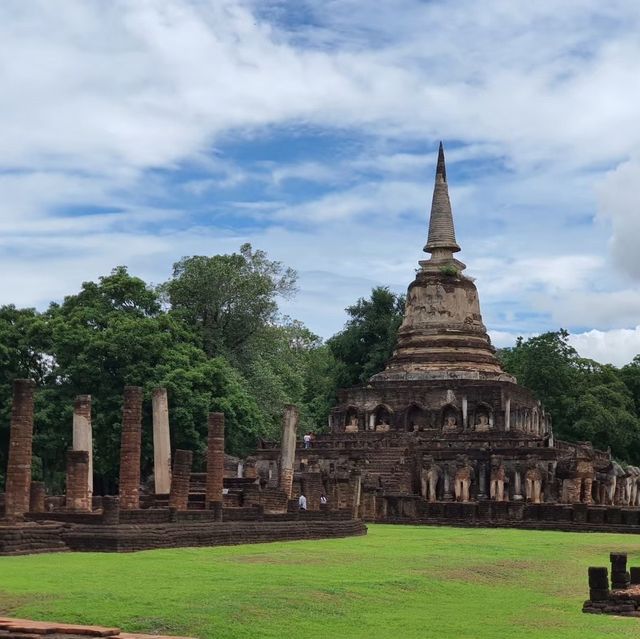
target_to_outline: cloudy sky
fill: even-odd
[[[121,264],[152,283],[164,281],[180,256],[235,251],[245,240],[299,271],[300,294],[283,309],[326,338],[343,326],[346,307],[381,283],[402,292],[412,278],[425,239],[438,140],[445,142],[450,188],[462,259],[479,287],[484,319],[497,345],[511,344],[515,336],[565,327],[582,355],[622,365],[640,351],[640,67],[640,3],[635,0],[488,1],[352,0],[183,0],[95,1],[3,0],[0,13],[0,302],[41,307]]]

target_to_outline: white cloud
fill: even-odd
[[[615,329],[604,331],[594,329],[589,331],[570,334],[568,341],[574,347],[581,357],[594,360],[604,364],[612,364],[618,367],[624,366],[632,361],[635,356],[640,354],[640,325],[632,329]],[[516,339],[521,336],[526,340],[536,335],[534,334],[518,334],[505,331],[489,331],[493,345],[499,348],[511,347],[515,345]]]
[[[640,199],[638,195],[638,186],[640,182],[640,163],[636,161],[629,161],[622,164],[608,174],[600,183],[597,190],[599,216],[602,220],[611,224],[612,230],[610,249],[615,263],[636,280],[640,279],[640,252],[638,248],[640,241]]]
[[[469,274],[477,277],[486,323],[500,331],[547,329],[550,323],[607,330],[635,326],[640,312],[640,294],[631,281],[619,279],[615,265],[639,280],[640,219],[637,214],[640,83],[636,60],[640,57],[640,4],[628,2],[486,2],[428,3],[412,0],[379,3],[375,10],[357,0],[296,3],[314,19],[292,24],[290,2],[228,0],[89,3],[8,0],[0,10],[0,84],[0,269],[0,303],[42,304],[123,263],[151,281],[163,280],[180,255],[233,250],[246,239],[301,271],[302,294],[288,311],[325,336],[341,327],[344,307],[379,283],[403,292],[412,276],[426,232],[434,139],[455,140],[448,154],[453,170],[452,201]],[[318,128],[359,138],[336,158],[307,153],[275,162],[221,156],[216,146],[227,140],[277,139],[277,126],[296,131]],[[262,201],[234,193],[210,206],[208,224],[179,202],[178,192],[197,198],[251,186],[256,181],[267,190]],[[201,171],[177,187],[152,170],[168,174],[195,162]],[[67,207],[101,207],[94,215],[68,214]],[[300,181],[327,188],[300,197]],[[212,225],[219,215],[231,219],[223,230]],[[234,231],[233,216],[244,222]]]

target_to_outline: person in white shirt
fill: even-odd
[[[327,499],[325,495],[321,495],[320,499],[320,503],[322,507],[323,506],[327,505]]]
[[[301,494],[298,501],[299,506],[299,510],[302,510],[306,511],[307,509],[307,498],[302,494]]]
[[[309,449],[311,447],[311,443],[312,439],[310,433],[306,433],[303,438],[304,446],[305,449]]]

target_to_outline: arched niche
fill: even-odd
[[[391,428],[391,424],[393,412],[390,407],[384,404],[380,404],[373,410],[371,415],[373,427],[374,430],[378,432],[388,432]]]
[[[451,432],[460,430],[462,422],[460,413],[456,407],[450,404],[447,404],[441,410],[441,419],[440,421],[443,432]]]
[[[405,426],[407,431],[411,432],[423,430],[428,427],[428,414],[426,410],[416,403],[412,403],[406,411]]]
[[[488,404],[481,403],[475,408],[473,422],[473,430],[479,432],[486,432],[493,429],[494,425],[493,412]]]
[[[345,412],[344,429],[345,432],[359,432],[359,426],[358,409],[353,406],[349,406]]]

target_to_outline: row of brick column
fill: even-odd
[[[44,484],[31,481],[35,382],[31,380],[14,380],[9,452],[5,492],[5,513],[8,518],[20,517],[28,512],[44,512]],[[75,511],[90,511],[92,499],[92,460],[91,399],[89,395],[77,396],[74,406],[73,431],[73,447],[67,451],[66,495],[65,509]],[[190,451],[176,451],[173,479],[171,475],[168,411],[166,389],[157,389],[153,396],[154,428],[154,448],[160,448],[155,457],[155,472],[161,476],[156,482],[156,488],[162,488],[162,493],[169,493],[171,507],[181,511],[187,509],[190,477],[193,455]],[[141,387],[128,386],[124,388],[119,485],[119,508],[123,510],[139,509],[140,504],[140,476],[143,392]],[[208,423],[206,506],[216,511],[218,519],[222,517],[224,466],[224,414],[211,412]]]

